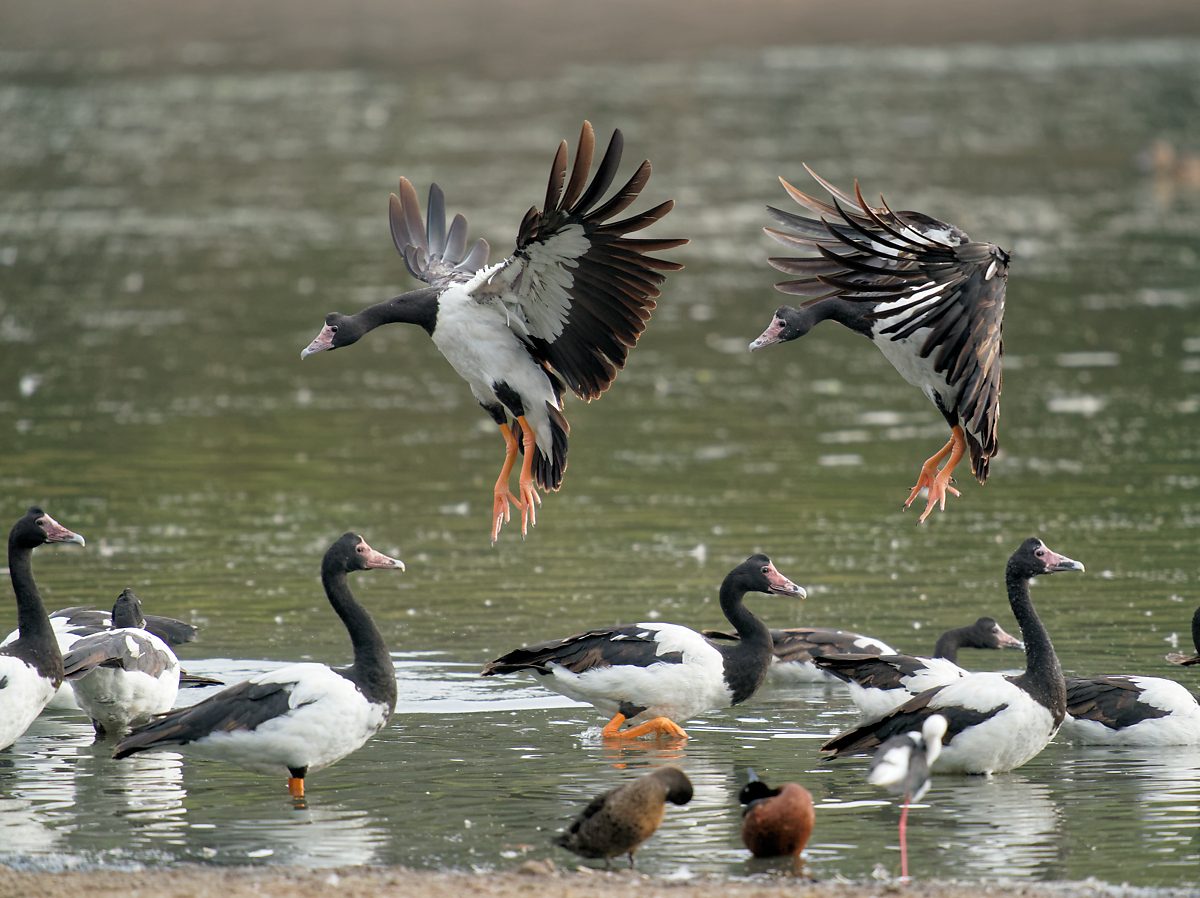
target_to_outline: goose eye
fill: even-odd
[[[1045,552],[1045,550],[1044,549],[1040,549],[1035,552],[1036,556],[1040,557],[1044,556]]]
[[[763,566],[761,569],[761,573],[766,574],[768,574],[770,569],[769,566]]]
[[[330,332],[336,334],[340,328],[336,325],[330,325]]]

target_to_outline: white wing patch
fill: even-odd
[[[528,257],[516,264],[507,264],[490,280],[490,286],[508,288],[499,295],[511,317],[510,326],[518,333],[535,337],[551,342],[563,332],[570,314],[571,298],[569,292],[574,284],[574,270],[578,265],[578,260],[592,247],[581,224],[574,223],[566,226],[545,240],[532,244],[525,251]]]

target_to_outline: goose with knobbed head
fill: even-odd
[[[832,204],[810,196],[780,178],[791,199],[818,216],[819,220],[767,207],[783,228],[765,228],[766,233],[782,244],[809,253],[801,257],[769,258],[772,267],[796,277],[775,285],[779,291],[807,298],[799,307],[780,306],[766,330],[749,345],[752,350],[802,337],[821,321],[832,320],[871,340],[906,381],[919,388],[942,414],[951,430],[950,440],[925,462],[903,507],[907,509],[923,489],[928,489],[927,505],[918,520],[923,523],[935,507],[944,509],[947,494],[960,495],[951,484],[953,472],[965,454],[978,481],[984,483],[998,446],[997,434],[1002,376],[1002,329],[1009,254],[994,244],[972,241],[961,229],[918,212],[894,212],[881,197],[879,209],[866,202],[856,182],[853,197],[804,168],[831,195]]]
[[[444,195],[435,183],[430,189],[426,222],[422,223],[417,192],[406,178],[389,201],[392,238],[412,275],[428,285],[347,315],[332,313],[300,357],[348,346],[382,324],[405,323],[422,327],[498,426],[507,451],[492,494],[491,539],[494,544],[514,505],[521,511],[522,535],[536,522],[537,490],[558,491],[566,467],[569,429],[561,396],[566,388],[587,402],[601,396],[611,385],[646,326],[667,273],[683,266],[649,254],[678,247],[687,240],[635,238],[627,236],[660,221],[673,207],[671,199],[622,220],[612,221],[636,200],[650,177],[651,164],[645,160],[623,186],[605,200],[620,165],[624,137],[616,130],[589,184],[596,139],[591,125],[585,121],[568,178],[568,143],[561,142],[554,158],[543,208],[531,207],[517,229],[516,249],[504,261],[488,264],[489,245],[480,238],[467,251],[467,221],[458,214],[447,228]],[[509,481],[518,453],[524,453],[515,496],[510,490]]]
[[[289,793],[297,800],[304,798],[305,776],[332,764],[359,748],[384,726],[394,710],[397,694],[394,668],[384,640],[368,612],[356,601],[347,584],[347,573],[365,570],[404,570],[403,562],[372,549],[360,535],[349,531],[332,544],[322,560],[321,577],[326,596],[350,636],[355,661],[347,668],[332,668],[320,663],[297,663],[274,669],[227,688],[194,705],[164,714],[137,728],[117,744],[113,757],[120,759],[138,752],[182,747],[199,755],[228,761],[254,771],[288,776]]]
[[[39,507],[32,507],[11,527],[8,543],[8,566],[17,607],[18,637],[0,648],[0,750],[5,749],[23,734],[51,700],[63,679],[62,655],[33,576],[32,553],[35,548],[48,543],[86,543],[82,536],[64,527]]]
[[[889,738],[920,729],[926,719],[937,713],[946,719],[947,726],[939,769],[949,772],[988,774],[1016,769],[1040,753],[1060,727],[1066,714],[1066,685],[1056,653],[1029,595],[1031,578],[1067,571],[1083,571],[1083,564],[1051,551],[1040,538],[1030,537],[1009,558],[1004,572],[1010,607],[1020,627],[1026,651],[1026,669],[1019,676],[995,672],[972,673],[949,684],[925,690],[878,720],[865,723],[827,741],[821,748],[835,757],[873,752]]]
[[[693,798],[693,786],[686,774],[679,767],[663,766],[598,796],[587,805],[565,831],[555,838],[554,843],[584,858],[603,858],[607,867],[612,857],[627,855],[632,869],[636,850],[660,827],[665,815],[665,802],[683,806]]]
[[[973,624],[944,631],[936,642],[932,658],[898,653],[877,655],[861,653],[828,654],[816,657],[812,661],[817,668],[846,684],[853,701],[865,718],[879,717],[899,706],[913,696],[931,688],[949,683],[968,675],[968,671],[957,664],[958,650],[964,648],[991,650],[1024,648],[1024,643],[1004,630],[992,617],[980,617]]]
[[[78,639],[63,656],[64,675],[74,693],[78,706],[91,719],[98,738],[122,733],[132,725],[172,709],[179,686],[181,670],[178,659],[167,644],[145,628],[146,623],[140,599],[128,587],[118,597],[112,610],[112,628]]]
[[[611,717],[601,732],[603,737],[622,739],[659,735],[683,738],[688,735],[677,723],[709,710],[737,705],[750,697],[761,685],[773,659],[770,631],[742,602],[747,593],[758,592],[804,599],[805,591],[780,573],[766,555],[755,554],[733,569],[722,581],[719,606],[740,637],[734,645],[711,641],[695,630],[677,624],[656,622],[601,628],[515,650],[486,664],[483,677],[530,670],[542,685],[578,701],[589,703]]]

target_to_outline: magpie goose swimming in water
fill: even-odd
[[[325,552],[320,573],[326,596],[351,638],[355,661],[347,668],[332,668],[320,663],[296,663],[272,670],[225,689],[192,706],[169,712],[134,730],[117,745],[113,756],[118,759],[143,751],[184,746],[199,755],[228,761],[265,774],[287,774],[289,791],[295,800],[303,800],[305,775],[327,767],[356,750],[384,726],[394,710],[397,694],[394,668],[384,641],[368,612],[355,600],[346,581],[349,572],[373,569],[404,570],[403,562],[372,549],[359,534],[345,533]]]
[[[1200,664],[1200,607],[1197,607],[1193,615],[1191,623],[1191,630],[1194,652],[1191,656],[1181,652],[1170,652],[1165,658],[1168,662],[1182,666],[1190,666]]]
[[[952,682],[970,673],[957,664],[957,653],[960,648],[995,649],[1024,647],[1022,642],[1009,634],[991,617],[980,617],[973,625],[947,630],[938,638],[932,658],[902,654],[825,654],[812,659],[815,667],[847,684],[852,699],[865,718],[879,717],[927,689]]]
[[[935,714],[925,719],[920,730],[893,736],[881,745],[873,757],[868,770],[868,782],[903,796],[903,804],[899,822],[899,838],[901,854],[901,877],[908,879],[906,830],[907,816],[911,803],[922,798],[931,784],[930,769],[942,750],[942,740],[947,730],[947,719],[939,714]]]
[[[467,221],[458,214],[447,229],[444,196],[436,184],[430,188],[427,221],[422,223],[417,195],[411,183],[401,178],[399,194],[390,197],[392,239],[413,276],[429,285],[348,315],[332,313],[300,357],[353,344],[374,328],[391,322],[421,325],[499,428],[507,453],[493,492],[491,539],[494,544],[514,505],[520,510],[523,536],[536,521],[537,489],[558,490],[566,467],[569,428],[561,401],[565,387],[589,402],[609,388],[649,320],[667,273],[683,266],[648,254],[686,244],[684,239],[639,239],[626,236],[660,221],[673,207],[671,199],[623,220],[611,221],[637,199],[652,171],[645,160],[625,184],[603,203],[619,167],[624,140],[616,130],[589,185],[596,137],[585,120],[568,179],[568,143],[560,143],[552,165],[543,208],[531,207],[520,223],[514,253],[498,263],[488,264],[489,245],[480,238],[467,252]],[[509,480],[518,452],[523,453],[516,496],[510,492]]]
[[[852,197],[805,168],[832,195],[832,205],[808,195],[780,179],[794,201],[819,216],[819,220],[767,207],[785,229],[765,228],[766,233],[782,244],[811,253],[803,257],[769,258],[771,266],[796,278],[775,285],[779,291],[807,298],[799,307],[780,306],[768,328],[749,345],[751,350],[801,337],[817,324],[829,318],[872,340],[897,371],[938,407],[952,431],[949,441],[923,464],[917,481],[904,504],[907,509],[924,487],[928,489],[927,504],[918,521],[923,522],[937,505],[944,510],[947,492],[960,495],[952,483],[953,470],[967,452],[973,473],[981,484],[987,480],[990,460],[996,454],[1001,383],[1002,327],[1009,254],[994,244],[972,241],[961,229],[918,212],[894,212],[881,197],[881,209],[867,204],[856,182]]]
[[[55,694],[63,679],[62,657],[33,576],[31,558],[33,549],[46,543],[72,542],[84,545],[84,538],[64,527],[38,507],[32,507],[11,528],[8,543],[8,566],[17,608],[18,638],[0,648],[0,750],[8,747],[25,732]]]
[[[770,631],[743,603],[744,594],[752,591],[804,599],[805,591],[778,572],[768,556],[757,554],[737,566],[724,579],[720,591],[720,608],[741,638],[732,645],[712,642],[696,631],[677,624],[655,622],[603,628],[518,649],[488,663],[481,674],[487,676],[528,670],[536,674],[541,685],[579,701],[590,703],[612,718],[601,731],[605,738],[634,738],[651,734],[685,738],[687,734],[677,723],[709,710],[740,704],[760,687],[773,658]],[[636,722],[622,731],[625,721]]]
[[[940,768],[952,772],[987,774],[1016,769],[1037,755],[1057,732],[1066,714],[1066,686],[1055,650],[1030,598],[1030,580],[1035,577],[1065,571],[1083,571],[1083,564],[1051,551],[1039,538],[1029,538],[1011,555],[1006,565],[1005,578],[1010,607],[1020,627],[1026,650],[1026,671],[1016,676],[995,672],[972,673],[946,685],[924,691],[880,719],[859,726],[826,742],[821,748],[836,757],[871,752],[893,736],[920,729],[927,718],[937,713],[945,717],[948,725]]]
[[[66,655],[81,638],[105,632],[113,628],[113,610],[81,605],[58,610],[48,614],[61,654]],[[144,629],[172,648],[195,640],[198,628],[181,620],[152,614],[143,614]],[[69,681],[64,681],[46,707],[52,710],[81,710]],[[181,672],[181,685],[221,685],[220,681],[201,676]],[[19,637],[15,629],[0,643],[0,647],[8,645]]]
[[[112,610],[112,628],[79,638],[63,656],[64,676],[74,692],[78,705],[91,719],[98,738],[127,731],[129,726],[170,710],[174,703],[179,686],[181,672],[178,659],[166,642],[147,630],[140,599],[128,587],[119,596]]]

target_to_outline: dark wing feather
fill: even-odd
[[[156,636],[169,645],[175,646],[184,644],[195,640],[198,630],[195,626],[177,619],[150,614],[145,614],[144,629]]]
[[[801,258],[769,258],[770,265],[796,278],[778,283],[776,289],[816,301],[832,297],[895,306],[872,311],[870,318],[887,323],[878,333],[893,340],[905,339],[924,327],[931,330],[919,351],[922,358],[933,358],[935,368],[957,392],[950,412],[964,427],[974,475],[982,483],[986,481],[990,460],[998,448],[997,434],[1002,376],[1002,328],[1009,255],[994,244],[973,242],[958,228],[916,212],[895,212],[883,200],[879,209],[866,202],[856,182],[852,197],[805,168],[833,196],[832,204],[813,198],[780,179],[792,199],[820,217],[816,220],[769,207],[768,211],[785,229],[764,228],[774,240],[811,253]]]
[[[163,714],[133,731],[116,746],[114,758],[122,758],[141,751],[168,745],[184,745],[216,732],[230,732],[240,730],[253,730],[265,722],[280,716],[289,710],[293,683],[258,683],[246,681],[230,687],[192,706]]]
[[[948,727],[942,743],[948,744],[962,731],[993,717],[1007,706],[1003,704],[987,710],[978,711],[956,706],[930,708],[931,702],[945,687],[937,687],[922,692],[880,719],[860,725],[825,742],[820,749],[836,758],[850,755],[872,753],[891,738],[922,729],[925,719],[934,714],[940,714],[946,718]]]
[[[100,666],[117,667],[132,672],[141,672],[156,677],[177,661],[173,655],[157,647],[149,639],[121,630],[96,633],[78,640],[63,657],[64,676],[69,679],[77,678]],[[131,640],[136,648],[130,648]]]
[[[566,172],[566,145],[560,145],[552,166],[544,209],[531,208],[521,223],[515,251],[474,294],[496,296],[510,311],[510,327],[527,342],[533,355],[552,369],[575,394],[587,401],[602,395],[624,365],[630,348],[636,344],[656,304],[667,271],[678,270],[682,265],[647,254],[686,244],[684,239],[629,239],[626,235],[661,220],[672,208],[672,200],[621,221],[610,221],[635,202],[650,176],[650,162],[643,162],[629,180],[602,204],[602,199],[613,183],[620,163],[624,138],[616,130],[591,181],[587,184],[595,143],[593,128],[585,121],[565,192],[562,187]]]
[[[874,688],[886,690],[904,688],[904,679],[924,668],[926,659],[916,656],[900,654],[884,655],[875,655],[863,652],[853,653],[831,654],[814,657],[813,662],[817,667],[846,682],[854,682],[865,688]]]
[[[406,178],[400,178],[398,194],[392,194],[389,199],[389,221],[394,244],[413,276],[433,286],[441,286],[469,280],[472,275],[486,264],[490,249],[486,241],[481,238],[466,252],[468,226],[464,216],[456,215],[447,230],[444,193],[436,183],[430,186],[426,223],[422,223],[419,200],[415,188]]]
[[[633,625],[592,630],[562,639],[540,643],[512,651],[486,664],[482,672],[483,677],[528,670],[543,674],[551,673],[550,663],[561,666],[575,673],[581,673],[589,669],[622,665],[648,667],[656,663],[682,663],[682,654],[677,652],[658,654],[660,646],[655,640],[655,633],[640,626]]]
[[[1144,720],[1168,716],[1169,712],[1141,701],[1142,688],[1128,677],[1116,676],[1091,678],[1067,678],[1067,714],[1077,719],[1094,721],[1114,730],[1134,725]]]

